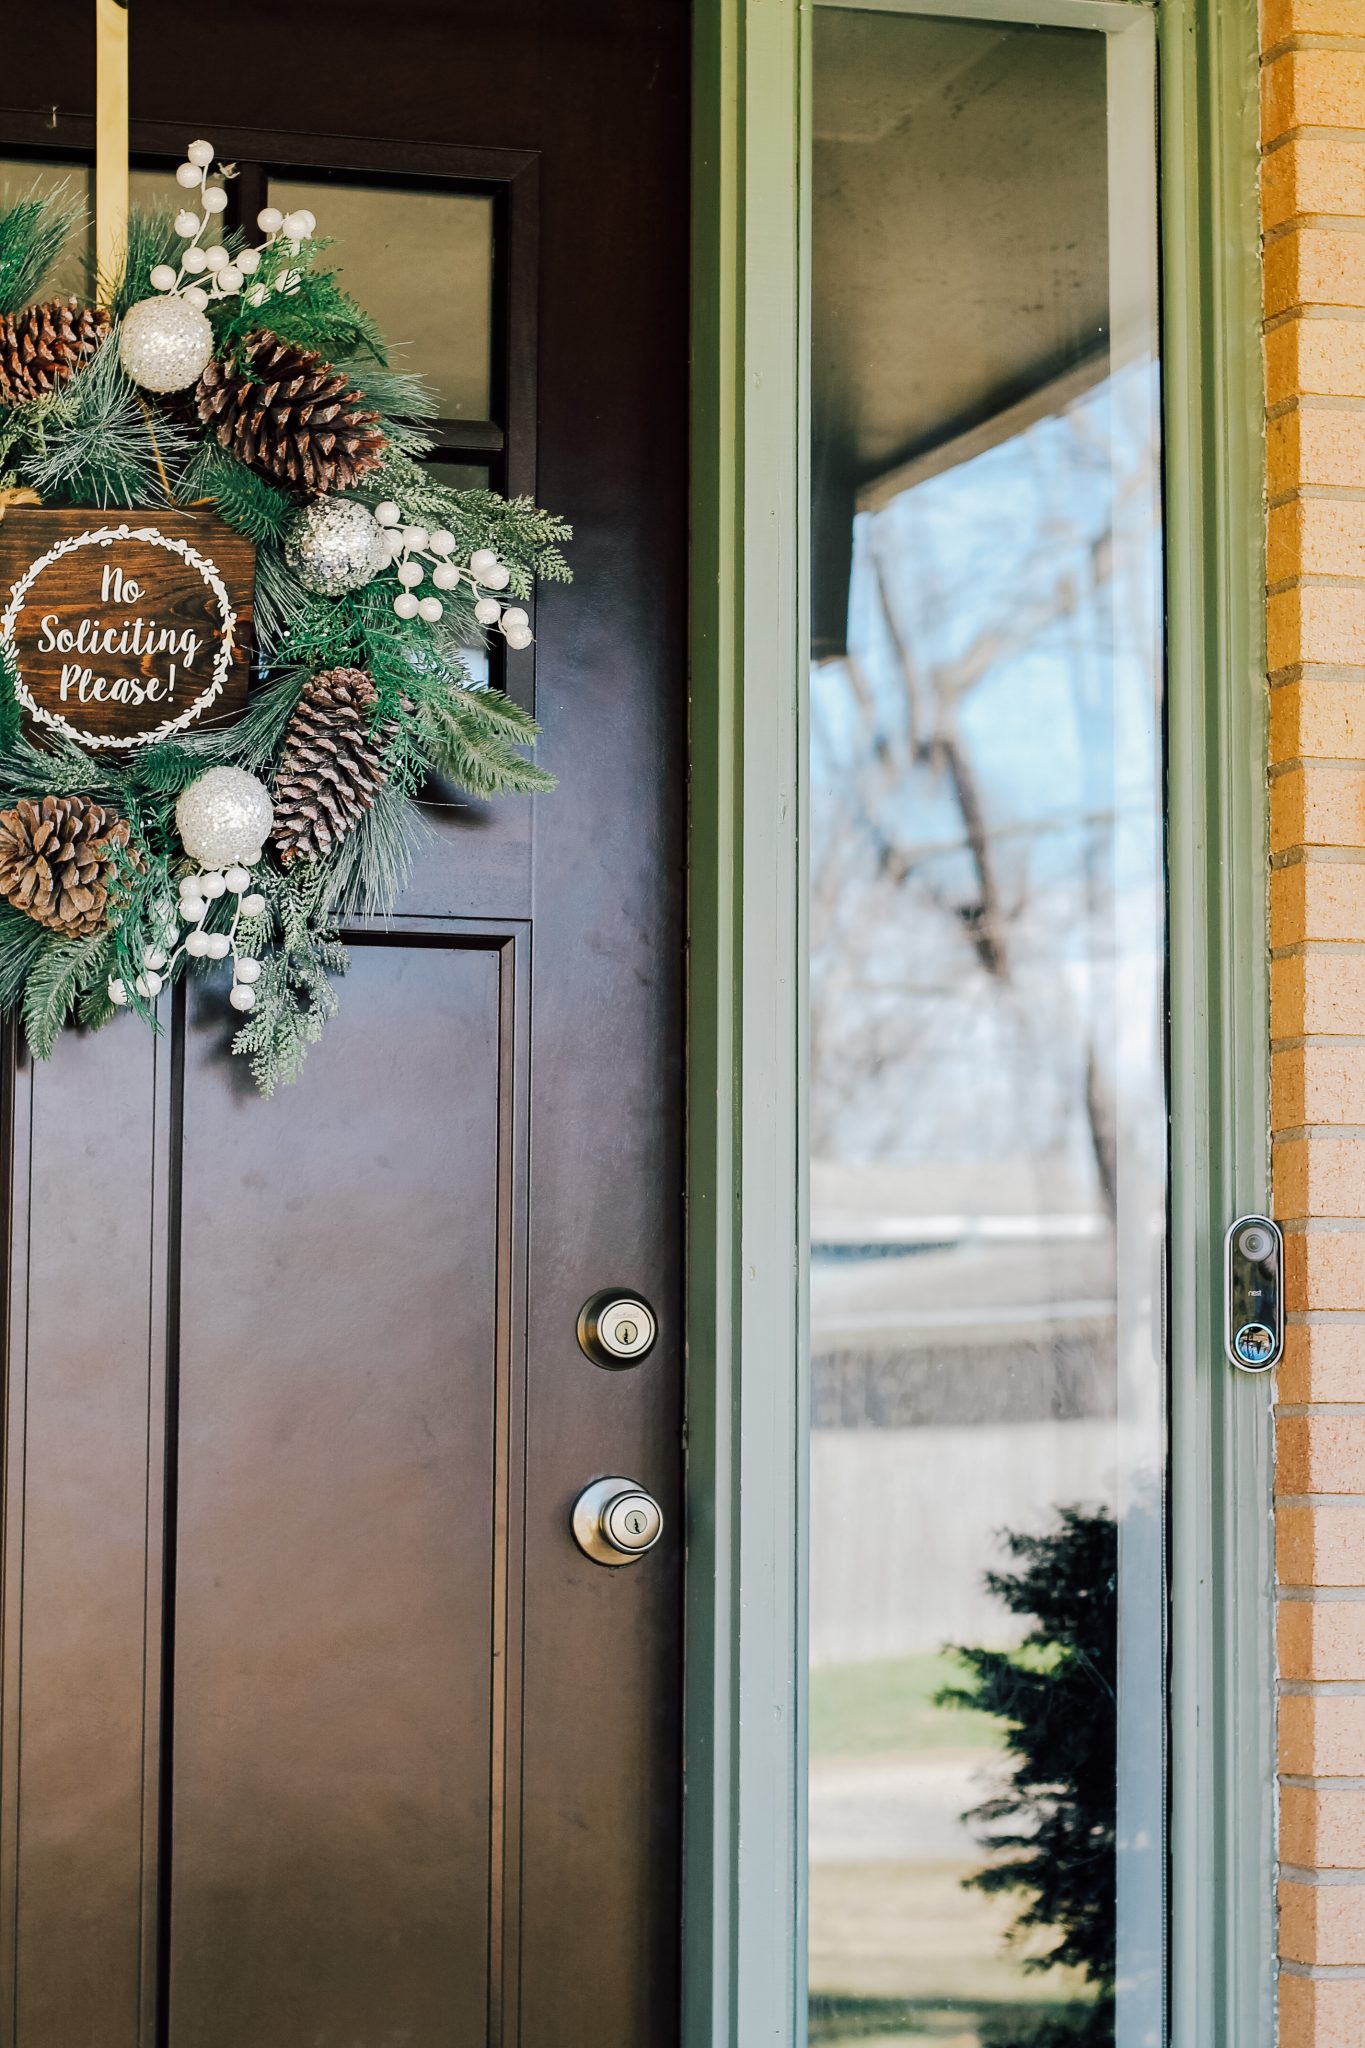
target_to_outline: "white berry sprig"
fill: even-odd
[[[392,604],[397,617],[404,620],[419,618],[433,625],[441,620],[445,609],[439,596],[418,594],[428,575],[435,590],[450,593],[466,583],[476,594],[475,617],[483,627],[498,627],[510,648],[522,651],[534,640],[525,608],[508,604],[498,595],[510,582],[510,571],[491,548],[475,550],[465,565],[453,559],[456,537],[446,529],[429,530],[422,525],[405,523],[399,504],[388,500],[374,507],[374,518],[383,531],[389,559],[403,588]]]
[[[262,305],[273,288],[262,281],[249,282],[260,269],[263,253],[283,239],[296,255],[301,243],[315,232],[316,219],[307,208],[285,215],[278,208],[265,207],[256,218],[264,239],[259,246],[240,250],[234,257],[220,241],[205,241],[228,206],[226,183],[213,183],[215,147],[204,139],[190,143],[186,161],[177,168],[176,180],[186,192],[193,192],[199,211],[187,206],[175,217],[175,232],[186,243],[177,264],[161,263],[151,269],[148,281],[157,292],[180,297],[201,313],[213,301],[221,301],[243,291],[247,304]],[[302,277],[299,270],[285,269],[274,281],[273,289],[284,294],[297,290]],[[216,176],[225,181],[238,175],[235,164],[218,164]]]
[[[201,870],[180,880],[178,906],[164,908],[160,942],[145,947],[142,972],[134,982],[135,992],[146,1001],[155,1000],[174,973],[180,956],[232,961],[233,982],[228,1001],[241,1013],[250,1010],[256,1002],[255,984],[261,973],[261,960],[237,950],[238,928],[243,918],[259,917],[266,907],[266,897],[251,889],[252,878],[247,866],[235,863],[224,870]],[[228,931],[206,932],[202,927],[214,900],[227,894],[235,899]],[[120,1008],[129,1001],[127,987],[115,976],[107,983],[110,1000]],[[183,920],[188,928],[181,939],[178,920]]]

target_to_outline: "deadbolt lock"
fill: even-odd
[[[586,1556],[603,1565],[618,1566],[632,1563],[658,1542],[663,1530],[663,1514],[657,1502],[633,1480],[617,1476],[601,1478],[585,1489],[574,1505],[572,1523],[575,1539]]]
[[[619,1290],[606,1290],[588,1300],[579,1314],[577,1331],[580,1348],[593,1363],[609,1369],[621,1369],[638,1363],[652,1349],[657,1337],[657,1322],[648,1304],[642,1299]]]

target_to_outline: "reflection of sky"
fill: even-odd
[[[1154,1016],[1159,997],[1157,550],[1152,371],[1139,364],[1104,382],[1078,404],[961,465],[912,487],[856,524],[847,660],[823,664],[812,681],[812,980],[816,1155],[892,1159],[1054,1155],[1088,1177],[1094,1080],[1115,1094],[1121,1016],[1137,1005]],[[968,847],[975,814],[995,900],[983,951],[982,877]]]

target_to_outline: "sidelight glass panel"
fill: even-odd
[[[1164,1340],[1161,1319],[1166,1144],[1159,395],[1155,347],[1154,100],[1148,24],[1113,34],[820,5],[815,16],[812,326],[812,658],[810,692],[811,1331],[810,2031],[823,2048],[1157,2048],[1164,2039]]]
[[[270,180],[270,202],[285,211],[308,208],[316,216],[319,234],[332,238],[347,288],[394,343],[394,366],[421,374],[438,394],[444,417],[482,419],[489,417],[493,270],[493,201],[487,196],[420,187],[375,187],[334,180],[306,182],[275,177]]]

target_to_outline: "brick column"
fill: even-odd
[[[1262,164],[1268,435],[1268,553],[1274,1202],[1286,1232],[1290,1327],[1277,1393],[1277,1535],[1280,1678],[1280,2012],[1282,2048],[1360,2048],[1365,2041],[1365,0],[1265,0],[1262,12]]]

